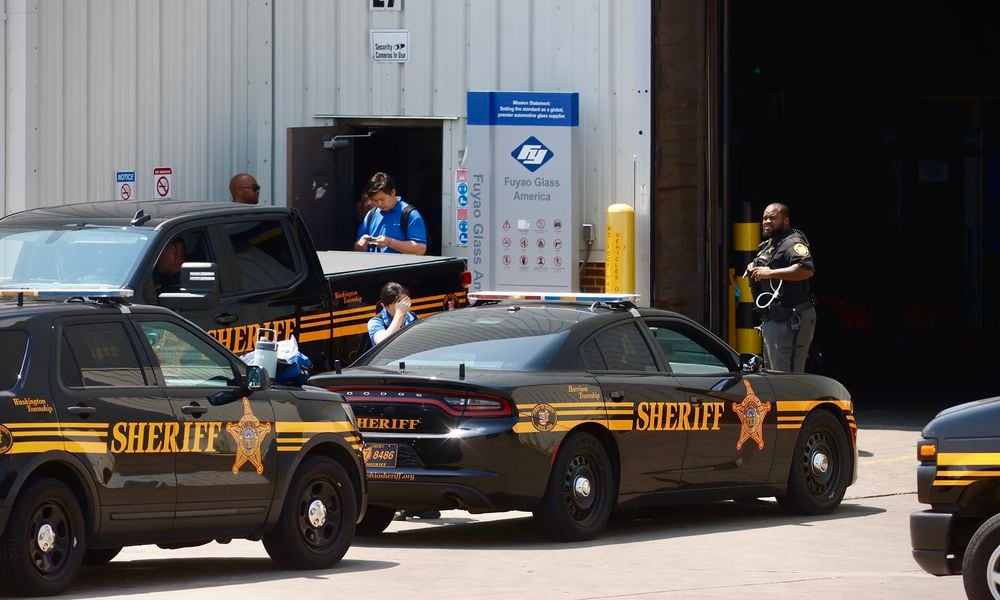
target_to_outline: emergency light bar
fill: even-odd
[[[468,302],[485,301],[537,301],[575,303],[587,303],[602,302],[610,304],[632,302],[638,301],[640,294],[594,293],[553,293],[531,292],[505,292],[487,291],[485,292],[471,292],[467,294]]]
[[[105,298],[130,298],[135,293],[130,289],[112,289],[104,288],[100,289],[76,288],[42,289],[23,288],[19,289],[0,289],[0,298],[9,298],[16,297],[19,305],[23,304],[24,297],[31,297],[45,299],[80,297]]]

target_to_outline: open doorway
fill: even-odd
[[[429,237],[427,255],[439,255],[441,251],[442,201],[442,128],[440,122],[431,122],[427,126],[385,127],[377,128],[370,137],[354,139],[354,197],[359,197],[371,175],[380,171],[389,173],[396,181],[398,194],[417,209],[424,219]],[[369,131],[369,126],[358,126],[355,132],[361,133]]]
[[[416,208],[424,218],[429,238],[427,255],[439,255],[441,250],[442,204],[442,128],[439,122],[400,125],[396,122],[374,121],[355,122],[344,120],[336,127],[289,128],[288,185],[288,205],[301,211],[317,248],[321,250],[352,250],[364,213],[357,210],[360,196],[372,174],[383,170],[394,177],[399,195]]]

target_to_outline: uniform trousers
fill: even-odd
[[[814,336],[817,320],[815,307],[811,306],[803,311],[797,311],[787,319],[783,321],[769,320],[762,323],[761,329],[764,339],[764,367],[772,370],[792,372],[804,372],[809,349]],[[797,316],[798,320],[798,331],[792,329]]]

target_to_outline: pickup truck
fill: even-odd
[[[15,213],[0,219],[0,289],[32,288],[40,285],[134,290],[137,302],[162,305],[181,313],[238,356],[253,350],[261,329],[273,330],[280,341],[295,336],[301,352],[309,357],[317,370],[330,370],[338,359],[345,366],[353,362],[369,318],[374,315],[380,287],[393,280],[409,288],[417,316],[440,312],[449,293],[460,307],[464,305],[468,278],[465,259],[455,258],[315,250],[303,219],[295,209],[216,202],[166,201],[115,201],[54,206]],[[183,262],[175,289],[162,287],[163,281],[154,276],[160,256],[178,239],[183,240]]]

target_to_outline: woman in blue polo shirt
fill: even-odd
[[[393,282],[389,282],[384,285],[380,291],[380,301],[377,314],[368,321],[368,332],[372,345],[376,345],[405,326],[417,319],[416,315],[410,312],[411,301],[408,295],[408,290],[400,284]]]
[[[424,255],[427,250],[427,239],[426,228],[423,218],[417,210],[397,195],[396,184],[391,176],[383,172],[377,172],[370,178],[366,191],[375,208],[368,211],[358,230],[358,238],[355,245],[355,251],[372,251]]]

